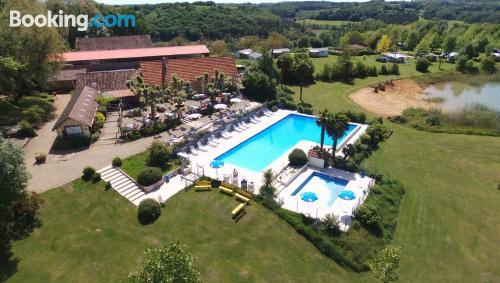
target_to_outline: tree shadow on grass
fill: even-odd
[[[13,275],[17,272],[18,268],[19,259],[15,258],[12,252],[11,251],[11,245],[7,243],[2,243],[4,244],[0,244],[0,282],[4,282]]]

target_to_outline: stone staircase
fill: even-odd
[[[110,182],[113,189],[126,198],[130,201],[134,203],[134,201],[140,198],[146,194],[134,180],[119,169],[109,166],[97,171],[101,174],[101,178],[106,182]]]

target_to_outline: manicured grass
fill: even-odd
[[[127,174],[135,179],[137,179],[139,173],[143,168],[147,166],[148,151],[144,151],[144,152],[131,156],[123,160],[121,169],[127,173]],[[166,173],[176,169],[179,167],[177,160],[173,160],[162,168],[163,173]]]
[[[196,267],[200,270],[203,282],[336,282],[347,281],[348,274],[333,261],[319,253],[313,245],[296,233],[294,229],[265,208],[255,203],[247,207],[247,214],[236,224],[231,218],[231,210],[239,204],[235,199],[215,191],[207,192],[182,191],[167,202],[158,221],[148,226],[143,226],[136,220],[136,208],[112,190],[105,191],[102,183],[97,185],[78,180],[70,184],[43,194],[45,201],[41,210],[42,226],[26,239],[14,243],[13,252],[19,260],[18,269],[8,282],[123,282],[129,273],[136,270],[143,252],[147,247],[156,247],[171,241],[181,241],[195,258]]]

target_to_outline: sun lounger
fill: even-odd
[[[240,200],[246,202],[244,203],[248,203],[252,197],[253,196],[249,193],[240,189],[238,189],[235,194],[235,197]]]
[[[227,130],[223,132],[222,131],[221,136],[222,138],[227,139],[231,138],[231,135]]]
[[[198,142],[197,145],[199,150],[206,152],[208,151],[207,147],[201,144],[201,142]]]
[[[215,142],[210,136],[207,141],[207,144],[210,146],[215,147],[219,145],[219,143]]]
[[[188,154],[184,152],[180,152],[178,153],[177,154],[177,155],[183,158],[188,159],[189,158],[189,154]]]
[[[242,132],[246,129],[240,127],[238,124],[234,124],[233,126],[233,130],[237,132]]]
[[[190,154],[195,156],[198,155],[198,151],[196,150],[195,150],[194,146],[190,146],[189,148],[188,146],[188,149],[190,153]]]
[[[232,213],[232,215],[233,219],[237,217],[239,216],[237,215],[244,213],[245,207],[245,203],[242,203],[237,206],[237,207],[233,209],[231,213]]]
[[[221,144],[219,143],[221,142],[217,141],[217,137],[214,137],[216,136],[212,134],[210,137],[212,142],[216,144]]]
[[[209,181],[196,181],[195,184],[195,191],[206,191],[211,190],[211,182]]]
[[[271,110],[265,109],[263,112],[264,115],[268,117],[272,116],[273,114],[273,112],[269,111]]]
[[[234,192],[232,188],[232,185],[226,183],[222,183],[219,187],[221,193],[227,193],[225,194],[233,195]]]
[[[250,117],[249,119],[250,123],[255,124],[259,123],[259,121],[255,120],[254,117]]]

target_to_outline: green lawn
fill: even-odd
[[[135,179],[137,179],[139,173],[143,168],[147,166],[148,151],[144,151],[144,152],[131,156],[123,160],[121,169],[127,173],[127,174]],[[176,169],[179,167],[177,160],[173,160],[167,164],[164,168],[161,168],[164,174]]]
[[[151,225],[143,226],[136,220],[136,207],[112,190],[104,191],[103,184],[95,185],[78,180],[73,183],[43,194],[45,201],[41,210],[42,226],[26,239],[14,243],[13,251],[19,262],[17,271],[8,282],[123,282],[129,273],[136,270],[143,251],[147,248],[159,246],[170,241],[181,241],[195,258],[196,267],[200,270],[203,282],[338,282],[347,281],[349,274],[329,259],[319,253],[312,244],[296,233],[294,229],[266,209],[256,204],[249,205],[245,216],[237,224],[232,221],[230,212],[238,203],[235,199],[215,191],[207,192],[182,191],[167,202],[158,221]]]

